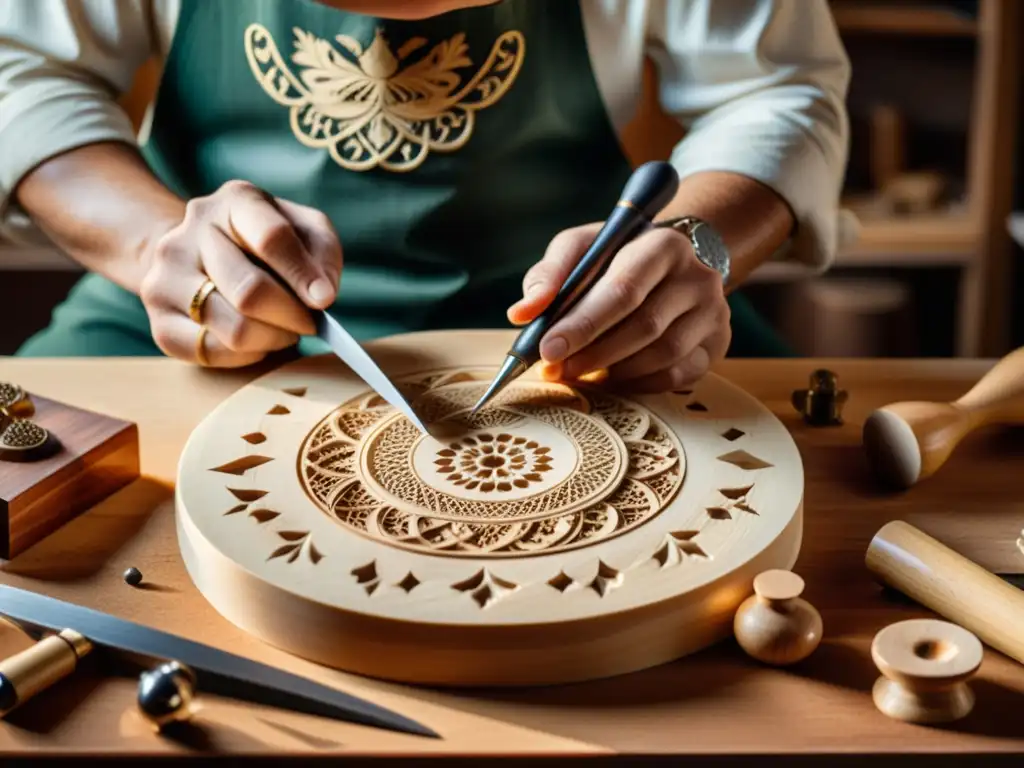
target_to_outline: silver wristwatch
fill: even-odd
[[[654,226],[664,228],[671,228],[684,234],[690,241],[697,259],[706,266],[710,267],[721,274],[724,284],[728,283],[731,261],[729,251],[720,235],[712,226],[697,217],[685,216],[658,222]]]

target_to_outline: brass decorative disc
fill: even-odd
[[[0,436],[0,450],[28,452],[43,447],[46,443],[49,437],[48,431],[33,422],[25,420],[15,420],[8,425]]]

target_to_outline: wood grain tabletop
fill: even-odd
[[[181,563],[175,529],[173,491],[178,455],[190,433],[213,407],[263,370],[232,372],[202,370],[166,359],[0,360],[0,381],[13,381],[36,394],[138,423],[144,477],[0,568],[0,582],[49,594],[229,650],[334,685],[415,718],[442,734],[435,741],[205,696],[193,730],[173,738],[155,734],[135,711],[136,677],[86,663],[74,676],[0,721],[0,751],[9,754],[199,755],[210,752],[259,755],[466,756],[561,756],[718,755],[758,762],[771,755],[1006,755],[1024,751],[1024,667],[989,648],[973,685],[978,704],[967,720],[945,727],[923,727],[890,720],[875,709],[869,692],[878,675],[869,655],[872,637],[891,622],[934,614],[879,588],[863,565],[870,538],[889,520],[906,520],[993,572],[1024,574],[1024,554],[1017,544],[1024,527],[1024,430],[992,428],[969,436],[938,474],[906,492],[885,492],[870,478],[861,443],[861,426],[872,409],[899,400],[953,400],[970,388],[994,362],[982,360],[732,360],[716,371],[765,403],[793,434],[805,464],[805,531],[796,571],[806,580],[805,597],[822,612],[825,639],[812,657],[789,669],[766,668],[749,658],[731,641],[671,664],[625,676],[590,683],[516,691],[429,690],[364,679],[319,667],[266,646],[222,619],[194,588]],[[804,424],[789,402],[792,390],[806,386],[811,371],[822,366],[835,372],[849,395],[843,427],[816,428]],[[0,652],[6,654],[28,642],[21,634],[0,631]],[[130,565],[141,569],[149,589],[126,586],[121,575]]]

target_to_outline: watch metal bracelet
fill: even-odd
[[[685,235],[689,240],[696,256],[700,262],[719,273],[722,277],[724,284],[728,284],[731,259],[727,248],[722,238],[713,227],[706,222],[696,217],[690,216],[683,216],[655,223],[657,228],[671,228]]]

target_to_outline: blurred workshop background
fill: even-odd
[[[998,356],[1024,343],[1024,312],[1013,310],[1024,298],[1024,176],[1021,172],[1021,88],[1019,43],[1024,33],[1024,0],[833,0],[834,15],[852,61],[853,75],[849,96],[852,142],[843,207],[857,218],[835,267],[825,276],[796,282],[757,282],[744,289],[803,356]],[[46,249],[18,248],[0,242],[0,354],[11,354],[25,338],[48,322],[50,313],[80,275],[67,259]],[[627,148],[636,163],[665,156],[681,135],[678,126],[657,111],[654,67],[650,67],[642,106],[630,131]],[[138,124],[153,93],[159,70],[153,63],[144,68],[123,103]]]

